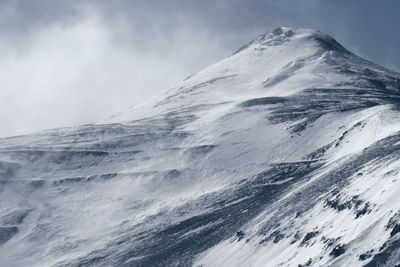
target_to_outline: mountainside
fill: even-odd
[[[400,264],[400,75],[354,55],[326,34],[313,30],[282,27],[261,36],[241,48],[231,56],[188,78],[166,92],[103,123],[44,131],[30,135],[0,139],[0,266],[299,266],[395,266]]]

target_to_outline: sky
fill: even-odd
[[[301,0],[218,0],[99,0],[95,1],[83,0],[0,0],[0,137],[25,134],[44,129],[78,125],[101,121],[171,87],[188,76],[230,55],[242,45],[262,34],[279,26],[288,26],[314,28],[329,34],[351,51],[367,59],[391,69],[400,72],[400,16],[400,1],[396,0]]]

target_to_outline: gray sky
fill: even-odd
[[[377,1],[373,0],[260,0],[204,0],[200,1],[178,0],[100,0],[96,1],[54,0],[16,1],[0,0],[0,136],[20,135],[42,129],[83,124],[98,121],[122,110],[168,88],[188,76],[229,55],[239,47],[265,32],[279,26],[307,27],[322,30],[332,36],[350,50],[363,57],[396,71],[400,71],[400,19],[398,15],[400,8],[400,0]]]

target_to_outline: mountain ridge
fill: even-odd
[[[187,88],[182,92],[187,96],[188,90],[197,91],[193,94],[202,94],[201,88],[208,83],[214,83],[229,78],[238,78],[238,76],[248,76],[243,78],[253,81],[263,79],[262,84],[270,87],[286,80],[297,71],[301,70],[304,66],[305,61],[309,63],[310,67],[319,68],[324,67],[326,71],[332,75],[341,75],[335,78],[343,83],[353,76],[371,76],[370,79],[382,72],[387,70],[375,64],[361,58],[348,51],[331,37],[316,30],[286,27],[280,27],[271,32],[261,35],[229,57],[216,64],[219,68],[225,71],[217,76],[219,77],[210,77],[202,74],[215,66],[215,64],[199,73],[192,75],[181,83],[160,95],[158,105],[167,103],[170,98],[179,97],[180,93],[179,88]],[[225,64],[229,66],[235,66],[239,60],[245,61],[239,65],[249,65],[251,70],[254,66],[263,64],[263,69],[270,70],[266,73],[261,73],[254,75],[247,73],[242,69],[235,70],[229,67],[219,66]],[[291,94],[296,92],[284,92],[281,90],[272,92],[256,90],[256,94],[270,94],[274,96],[278,94]],[[310,84],[307,87],[338,87],[333,84],[324,84],[323,81],[318,83]],[[266,53],[266,49],[273,49],[278,50],[277,53],[283,53],[282,58]],[[392,83],[398,86],[399,82],[399,76],[395,77],[390,77]],[[242,88],[258,88],[253,83],[250,86],[246,84],[242,85]],[[242,60],[238,54],[240,52],[247,53]],[[232,91],[224,91],[224,96],[232,94]],[[356,65],[362,65],[367,67],[364,71]],[[118,116],[115,116],[112,121],[118,121]],[[312,74],[312,71],[308,70],[308,74]],[[243,83],[243,81],[235,81],[238,83]],[[274,62],[282,63],[273,65]],[[379,78],[384,81],[384,76]],[[289,58],[283,58],[289,54]],[[240,93],[246,93],[243,89]],[[274,72],[273,68],[279,69]],[[327,73],[322,74],[327,77]],[[331,77],[332,82],[335,77]],[[292,84],[292,88],[297,87]],[[154,107],[158,103],[153,103]],[[136,109],[135,113],[140,113]],[[371,79],[371,83],[375,82]]]
[[[30,135],[0,139],[0,265],[31,266],[270,266],[394,266],[399,263],[400,187],[400,138],[399,103],[400,75],[382,68],[347,51],[331,37],[314,30],[283,27],[258,37],[245,48],[183,81],[162,94],[104,123],[50,130]]]

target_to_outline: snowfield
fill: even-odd
[[[0,139],[0,266],[398,266],[400,262],[400,75],[354,55],[326,34],[314,30],[282,27],[259,37],[225,59],[190,77],[165,92],[102,123],[43,131],[35,134]]]

